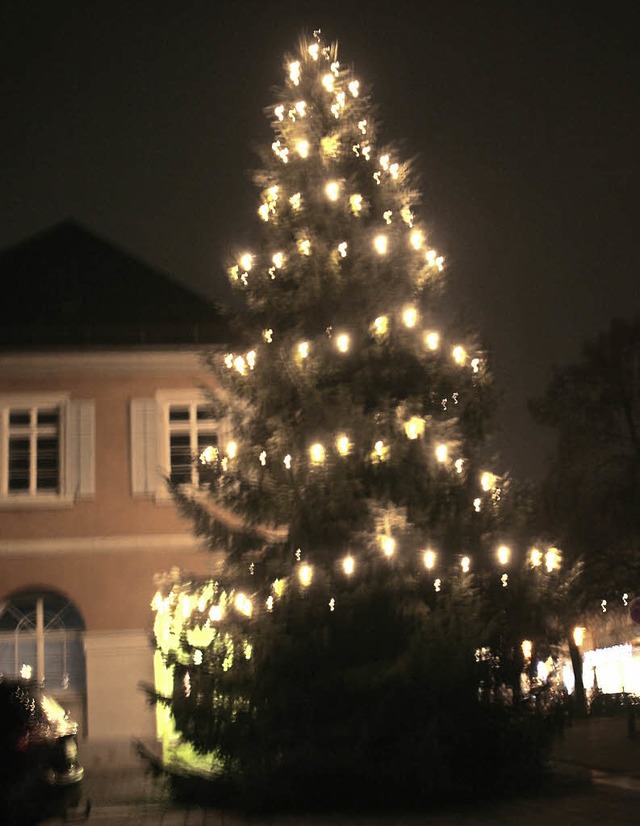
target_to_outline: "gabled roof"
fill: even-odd
[[[30,348],[37,346],[85,346],[178,345],[220,343],[228,339],[227,325],[222,308],[192,292],[163,273],[157,271],[72,221],[66,221],[0,253],[0,345],[1,349]]]

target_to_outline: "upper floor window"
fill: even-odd
[[[167,408],[169,449],[169,477],[172,484],[190,484],[196,486],[200,484],[199,458],[208,447],[217,447],[218,443],[217,425],[211,405],[204,403],[192,402],[188,403],[169,404]]]
[[[71,400],[63,396],[51,394],[17,394],[12,396],[0,396],[0,504],[4,507],[31,503],[73,500],[76,496],[93,496],[95,488],[94,479],[94,402],[87,400]]]
[[[60,408],[53,406],[32,406],[24,408],[18,407],[8,409],[6,414],[8,425],[6,487],[4,493],[32,495],[60,492],[61,447],[60,432]]]
[[[198,458],[210,448],[222,448],[226,440],[225,422],[215,418],[213,406],[199,390],[159,390],[155,397],[131,399],[131,469],[132,491],[134,495],[151,495],[161,500],[171,498],[166,483],[199,487],[202,483],[202,464]]]

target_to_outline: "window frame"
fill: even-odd
[[[69,414],[69,397],[65,394],[41,393],[43,394],[0,394],[0,503],[12,505],[37,505],[66,502],[70,499],[67,483],[66,448],[67,430]],[[10,476],[9,468],[11,432],[10,413],[17,410],[29,410],[31,420],[34,410],[57,408],[59,414],[57,428],[58,452],[58,484],[56,490],[48,489],[37,491],[37,451],[32,451],[34,440],[37,446],[38,434],[37,418],[35,428],[32,420],[29,425],[30,455],[29,486],[27,490],[9,490]]]
[[[156,398],[159,415],[158,440],[158,452],[160,468],[165,479],[170,480],[172,475],[171,458],[171,438],[172,432],[188,432],[190,436],[191,456],[195,455],[198,448],[198,438],[200,431],[197,418],[197,406],[202,405],[212,404],[210,397],[202,391],[190,390],[168,391],[157,391]],[[216,418],[214,410],[214,418],[202,422],[206,427],[207,423],[215,433],[217,446],[221,447],[225,441],[227,427],[224,419]],[[170,408],[179,406],[189,408],[189,421],[172,426],[170,419]],[[189,482],[179,484],[186,489],[197,490],[201,489],[198,479],[198,467],[192,463],[191,468],[191,478]],[[162,485],[158,492],[158,498],[167,498],[171,496],[167,485]]]

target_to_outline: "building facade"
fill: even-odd
[[[68,341],[61,347],[49,329],[23,345],[15,337],[19,325],[13,324],[11,341],[0,342],[0,674],[38,678],[79,723],[82,742],[121,760],[129,753],[132,737],[152,744],[155,737],[155,716],[140,685],[154,683],[150,604],[155,592],[154,577],[175,567],[200,575],[215,573],[222,557],[200,547],[188,521],[180,517],[168,492],[167,480],[197,486],[197,455],[225,438],[208,402],[212,378],[202,362],[202,345],[130,342],[115,325],[100,344],[75,345],[68,320],[64,324]],[[153,339],[153,324],[139,325]],[[161,339],[171,327],[164,318]]]

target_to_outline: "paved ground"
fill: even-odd
[[[625,719],[593,719],[579,722],[568,728],[554,751],[554,766],[561,781],[549,794],[498,803],[459,807],[455,810],[421,815],[398,815],[344,816],[337,813],[305,816],[289,815],[253,817],[222,810],[173,808],[162,786],[136,766],[118,769],[112,767],[87,769],[85,783],[85,797],[93,802],[89,823],[117,826],[288,826],[383,826],[477,826],[489,824],[513,824],[517,826],[540,826],[597,824],[601,826],[638,826],[640,822],[640,734],[629,738]],[[63,822],[60,817],[43,821],[43,826],[60,826]],[[79,809],[71,814],[71,820],[79,820],[82,813]]]

